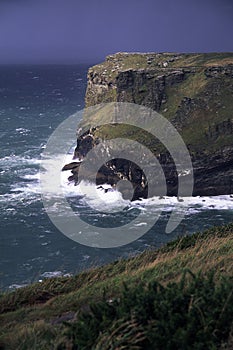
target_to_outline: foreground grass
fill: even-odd
[[[160,250],[147,251],[131,259],[119,261],[81,273],[74,277],[50,279],[0,296],[0,349],[148,349],[232,349],[233,315],[233,224],[181,238],[168,244]]]

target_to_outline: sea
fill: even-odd
[[[41,161],[49,138],[59,125],[70,116],[84,109],[84,100],[87,81],[87,65],[5,65],[0,67],[0,227],[0,290],[12,290],[47,278],[75,274],[86,269],[135,255],[147,249],[159,248],[176,237],[204,230],[210,227],[232,222],[233,214],[233,194],[213,197],[195,197],[177,202],[177,198],[166,198],[162,203],[157,197],[134,202],[122,199],[121,193],[108,187],[99,188],[97,192],[101,193],[102,210],[90,209],[90,203],[98,201],[93,195],[96,191],[96,185],[88,182],[81,185],[86,189],[85,196],[80,194],[80,188],[69,183],[68,179],[69,173],[62,173],[61,184],[65,189],[66,197],[88,223],[86,235],[90,236],[98,231],[98,226],[106,226],[106,216],[110,215],[111,223],[121,222],[122,232],[124,228],[125,212],[140,210],[144,214],[137,220],[133,220],[130,228],[134,231],[139,227],[144,227],[145,234],[129,243],[113,247],[101,248],[84,244],[72,239],[59,230],[50,219],[43,202],[41,194]],[[179,204],[185,211],[183,220],[171,234],[167,235],[165,228],[173,209]],[[147,217],[155,217],[159,210],[161,212],[156,223],[147,231]],[[73,159],[71,150],[66,159]],[[119,203],[125,208],[119,212]],[[47,196],[55,196],[51,191]],[[88,206],[85,200],[89,195]],[[129,218],[126,224],[130,225]],[[75,148],[75,137],[73,143]]]

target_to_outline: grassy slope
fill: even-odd
[[[232,53],[190,53],[186,54],[166,53],[157,54],[155,53],[142,53],[138,54],[128,53],[119,53],[111,56],[107,56],[105,61],[102,63],[91,67],[91,70],[95,71],[95,72],[105,76],[109,79],[114,80],[120,70],[121,71],[132,69],[144,69],[157,70],[164,67],[163,64],[166,62],[168,65],[164,68],[173,68],[198,67],[218,66],[225,65],[233,63],[233,57]],[[152,62],[148,63],[148,58]]]
[[[75,313],[81,310],[89,310],[89,304],[120,297],[124,291],[125,285],[132,291],[139,285],[147,285],[155,280],[165,286],[172,282],[179,282],[185,269],[189,269],[194,273],[201,271],[204,276],[213,269],[216,283],[220,283],[222,276],[232,277],[233,265],[233,224],[227,226],[211,229],[201,234],[196,234],[182,238],[170,243],[158,251],[147,251],[142,254],[130,259],[120,261],[84,272],[74,277],[50,279],[0,296],[0,348],[7,349],[72,349],[72,336],[67,333],[67,327],[62,321],[76,318]],[[100,346],[101,350],[106,349],[123,349],[123,347],[108,347]],[[164,344],[164,349],[169,348]]]
[[[232,147],[232,134],[225,135],[225,132],[221,132],[213,139],[209,139],[207,135],[210,128],[215,129],[222,122],[232,120],[232,77],[223,74],[219,77],[211,78],[207,78],[204,71],[209,67],[217,67],[233,65],[233,53],[184,54],[176,54],[170,53],[156,54],[152,53],[138,54],[131,54],[119,53],[108,57],[104,62],[89,69],[91,71],[105,79],[114,86],[116,78],[120,72],[127,70],[143,70],[153,72],[154,80],[158,76],[165,75],[177,69],[189,69],[194,72],[187,75],[184,81],[166,87],[166,94],[167,98],[166,102],[161,105],[159,112],[176,126],[185,142],[190,147],[190,151],[195,153],[202,152],[209,154],[222,149],[228,146]],[[117,101],[117,93],[116,88],[110,88],[100,93],[98,103],[103,102],[110,102]],[[180,127],[176,125],[176,112],[183,116],[185,112],[182,108],[182,103],[185,98],[192,98],[192,107],[187,113],[187,118],[180,123]],[[148,80],[147,85],[142,86],[140,91],[134,97],[138,104],[145,104],[145,99],[148,93],[148,88],[151,80]],[[84,122],[90,123],[94,126],[98,125],[98,120],[102,121],[97,112],[95,117],[91,117],[84,118]],[[86,98],[86,106],[92,105],[93,101],[88,88]],[[105,130],[102,128],[101,133],[109,134],[113,130]],[[151,147],[161,151],[156,143]],[[125,91],[125,101],[127,101],[127,91]],[[99,94],[95,91],[95,97]],[[145,142],[148,140],[144,136]]]

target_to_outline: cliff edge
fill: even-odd
[[[92,67],[88,70],[88,82],[86,94],[86,107],[109,102],[129,102],[148,107],[158,112],[170,121],[181,135],[189,151],[192,160],[194,172],[194,190],[193,195],[216,195],[233,193],[233,53],[180,54],[176,53],[118,53],[106,57],[105,62]],[[146,196],[147,183],[141,172],[138,178],[138,169],[134,164],[123,165],[119,160],[105,165],[104,173],[99,176],[98,184],[109,182],[116,183],[121,178],[129,179],[129,174],[137,172],[137,176],[133,182],[136,193],[133,199]],[[90,129],[85,135],[79,134],[74,158],[79,157],[85,157],[88,151],[97,144],[100,136],[103,140],[110,131],[97,126],[98,122],[84,117],[83,123],[90,124]],[[170,187],[168,185],[168,195],[175,195],[177,191],[177,182],[174,175],[175,171],[169,165],[170,160],[168,152],[157,145],[156,141],[145,140],[146,145],[150,144],[150,148],[157,157],[163,168]],[[73,166],[71,180],[78,181],[78,164]]]

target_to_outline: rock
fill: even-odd
[[[63,171],[71,170],[78,167],[81,163],[82,162],[74,162],[70,163],[66,165],[62,168],[62,172]]]
[[[104,102],[130,102],[146,106],[162,114],[171,121],[181,135],[191,155],[194,171],[194,195],[213,195],[233,193],[233,80],[233,53],[185,54],[168,53],[160,54],[140,54],[118,53],[107,57],[105,62],[91,68],[88,73],[88,84],[86,94],[86,107],[92,106]],[[131,181],[134,191],[133,199],[147,196],[148,189],[146,177],[138,164],[122,159],[114,159],[103,165],[94,180],[99,186],[106,182],[114,186],[122,179]],[[145,136],[145,144],[156,154],[166,176],[168,190],[167,195],[177,195],[178,189],[176,167],[168,152],[155,141]],[[93,124],[84,134],[78,136],[74,158],[85,159],[86,154],[101,141],[99,134],[104,139],[104,133],[111,134],[111,127],[104,130]],[[79,165],[74,162],[62,168],[71,170],[73,174],[71,180],[78,184],[78,169]],[[84,124],[89,122],[87,117]]]

